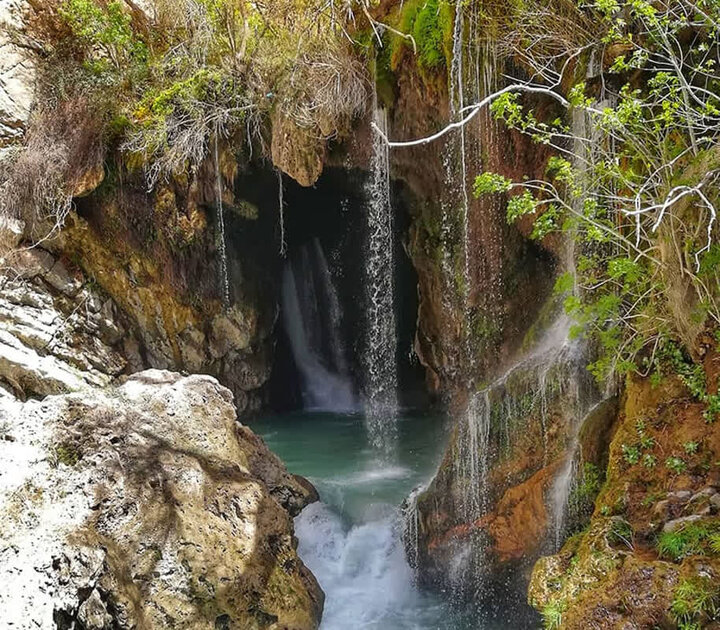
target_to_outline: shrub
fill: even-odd
[[[37,240],[46,239],[62,227],[71,207],[73,192],[73,180],[82,175],[89,169],[101,167],[105,149],[102,134],[102,118],[85,99],[79,98],[64,102],[57,108],[43,108],[36,112],[27,135],[26,145],[17,155],[15,160],[5,165],[5,171],[0,178],[0,214],[24,220],[27,233]]]

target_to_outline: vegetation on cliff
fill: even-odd
[[[574,268],[558,280],[556,291],[566,295],[565,308],[578,321],[577,334],[587,334],[597,342],[600,358],[590,367],[599,379],[629,372],[660,375],[665,371],[687,373],[698,354],[697,336],[707,327],[714,328],[719,323],[716,226],[720,168],[720,76],[718,68],[720,6],[703,0],[687,0],[678,3],[624,2],[580,2],[579,25],[587,13],[603,31],[591,35],[580,26],[574,30],[576,42],[557,59],[539,52],[522,54],[522,60],[535,73],[532,88],[565,106],[569,116],[552,117],[522,101],[524,87],[501,94],[491,104],[494,116],[557,152],[548,162],[545,179],[514,182],[489,172],[478,176],[475,193],[481,195],[506,191],[514,194],[508,206],[509,222],[529,215],[534,217],[533,238],[542,239],[554,232],[565,232],[576,242]],[[705,389],[702,375],[687,375],[697,383],[692,393],[715,409],[718,403]],[[525,37],[541,39],[537,33],[527,32]],[[510,43],[520,37],[514,31]]]
[[[213,143],[231,138],[236,151],[251,146],[269,154],[269,123],[292,131],[296,144],[316,145],[347,131],[353,118],[365,109],[367,94],[367,71],[351,37],[356,12],[362,16],[363,3],[282,2],[262,3],[221,0],[189,0],[179,3],[159,1],[142,10],[133,4],[118,1],[66,0],[45,3],[27,19],[31,33],[42,43],[43,55],[37,105],[25,147],[4,164],[3,210],[31,223],[38,218],[51,227],[62,224],[73,197],[83,192],[72,182],[78,171],[89,170],[119,148],[126,168],[143,167],[149,188],[169,176],[195,172],[212,153]]]

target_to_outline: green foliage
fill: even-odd
[[[697,555],[718,555],[715,544],[720,534],[720,524],[709,522],[692,522],[673,532],[663,532],[658,536],[657,549],[661,557],[677,562],[686,557]]]
[[[505,125],[555,149],[542,180],[499,181],[497,187],[525,189],[508,210],[509,222],[530,215],[535,218],[534,236],[538,239],[558,230],[576,242],[576,277],[572,283],[566,280],[560,291],[570,293],[564,305],[575,321],[572,335],[583,335],[592,341],[599,355],[589,368],[599,381],[627,373],[651,374],[659,362],[669,361],[696,398],[708,404],[707,420],[711,422],[720,411],[720,401],[706,392],[702,367],[657,355],[672,344],[689,343],[697,333],[688,334],[688,320],[700,326],[707,321],[720,321],[720,249],[712,241],[716,236],[712,217],[720,194],[720,151],[720,75],[712,52],[720,45],[720,4],[696,0],[682,1],[674,11],[669,3],[650,3],[643,0],[601,0],[579,3],[596,26],[599,39],[619,51],[610,70],[618,97],[608,106],[594,103],[595,88],[569,72],[564,75],[566,106],[584,126],[579,133],[546,109],[532,107],[533,100],[520,91],[503,93],[491,104],[491,113]],[[670,304],[671,289],[682,276],[691,286],[694,294]],[[568,69],[551,56],[532,58],[537,69],[546,63],[560,74]],[[681,53],[670,42],[683,41],[689,32],[694,38]],[[581,51],[568,48],[566,63]],[[671,257],[657,255],[664,248],[676,251]],[[684,199],[675,197],[680,189],[692,191]],[[492,189],[492,179],[480,186],[484,191]],[[568,147],[569,134],[576,143]]]
[[[687,629],[701,627],[699,623],[705,616],[711,619],[716,618],[720,605],[720,584],[711,578],[702,576],[681,579],[674,591],[670,609],[673,617],[679,627]]]
[[[506,192],[510,190],[512,186],[512,181],[501,175],[488,172],[484,172],[476,177],[473,191],[476,198],[486,194],[499,193]]]
[[[538,204],[530,191],[525,191],[519,195],[514,196],[509,200],[507,208],[507,220],[511,223],[526,215],[535,213]]]
[[[546,630],[557,630],[562,627],[562,623],[563,615],[567,609],[567,603],[563,600],[558,599],[550,602],[543,608],[541,612],[543,619],[543,628]]]
[[[130,66],[146,62],[148,53],[146,45],[133,31],[131,19],[122,2],[113,0],[104,5],[99,4],[93,0],[66,0],[59,8],[60,15],[66,22],[74,35],[85,47],[89,56],[88,67],[94,74],[101,74],[109,70],[108,63],[115,70],[126,74]]]

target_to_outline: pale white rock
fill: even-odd
[[[290,628],[301,630],[317,628],[324,595],[296,554],[291,516],[316,497],[310,485],[290,475],[262,441],[237,423],[231,393],[212,378],[152,370],[129,377],[123,384],[21,403],[0,397],[0,432],[11,437],[0,449],[0,604],[3,628],[53,628],[124,629],[216,628],[219,618],[234,628]]]
[[[0,277],[0,380],[19,396],[39,396],[83,389],[89,386],[105,386],[125,370],[127,363],[119,349],[115,347],[125,333],[118,323],[106,319],[115,312],[96,308],[104,301],[49,253],[39,248],[17,250],[12,258],[15,264]]]
[[[34,51],[30,45],[18,45],[10,33],[23,33],[23,13],[29,9],[29,5],[23,0],[0,0],[0,146],[11,144],[21,139],[24,133],[34,101],[36,74],[36,61]]]
[[[57,260],[49,271],[44,274],[44,279],[57,290],[66,295],[71,297],[77,294],[82,286],[82,282],[77,278],[70,274],[62,261]]]

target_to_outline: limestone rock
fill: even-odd
[[[669,521],[663,527],[663,532],[668,533],[675,532],[694,522],[701,520],[702,516],[698,515],[691,515],[689,516],[683,517]]]
[[[273,164],[298,182],[302,186],[312,186],[319,178],[323,169],[325,153],[325,141],[311,133],[298,127],[292,120],[279,114],[274,117],[272,127],[271,151]]]
[[[18,246],[22,238],[24,230],[24,225],[21,221],[5,215],[0,216],[0,264],[4,264],[4,257]]]
[[[153,368],[213,374],[233,391],[238,411],[250,413],[261,399],[259,392],[269,378],[271,362],[270,340],[274,318],[258,297],[259,293],[241,273],[232,279],[231,285],[237,288],[238,297],[231,306],[225,307],[219,299],[198,299],[207,293],[201,284],[218,281],[204,259],[208,252],[198,245],[192,253],[174,258],[174,273],[158,261],[177,254],[166,250],[152,254],[128,241],[126,233],[114,234],[108,226],[99,231],[76,213],[70,213],[63,230],[50,246],[57,259],[79,260],[86,277],[92,277],[104,294],[99,313],[93,300],[90,311],[103,340],[117,349],[127,363],[130,372]],[[96,209],[98,216],[113,217],[112,225],[122,225],[126,219],[111,199]],[[174,218],[178,201],[168,188],[159,193]],[[44,281],[56,283],[53,289],[72,293],[77,287],[54,277],[54,273]],[[92,194],[87,203],[98,203]],[[115,237],[107,237],[106,230]]]
[[[22,0],[0,0],[0,148],[22,139],[34,99],[35,76],[36,72],[34,54],[31,48],[19,45],[19,39],[11,37],[9,32],[22,32],[22,12],[27,9],[27,3]]]
[[[19,403],[10,399],[0,402],[0,421],[11,438],[0,451],[0,578],[0,607],[6,627],[150,628],[314,629],[318,625],[323,602],[322,591],[296,554],[291,515],[315,498],[311,490],[285,470],[260,439],[237,423],[231,393],[209,376],[186,376],[152,369],[127,378],[122,385]]]
[[[125,369],[126,361],[115,346],[126,332],[114,313],[101,305],[104,299],[93,288],[85,285],[83,275],[70,272],[65,264],[44,250],[36,247],[13,251],[0,282],[0,379],[20,396],[47,395],[82,389],[89,386],[105,386]]]
[[[71,185],[71,195],[74,197],[83,197],[88,195],[96,189],[101,184],[105,177],[104,165],[100,159],[97,163],[77,174]]]
[[[232,350],[244,350],[249,347],[254,328],[254,322],[238,307],[233,306],[227,309],[213,319],[211,325],[209,350],[212,356],[216,358],[222,357]]]

